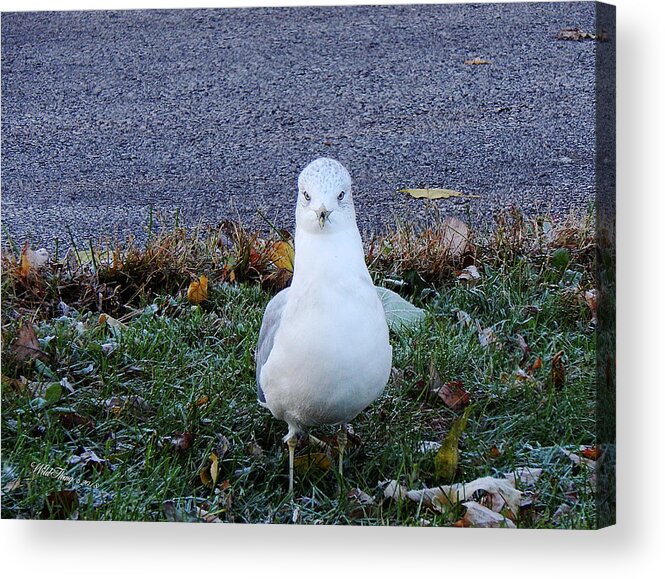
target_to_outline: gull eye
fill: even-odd
[[[305,191],[303,191],[303,195],[305,199],[305,200],[310,201],[311,199],[310,195]]]
[[[345,192],[343,191],[341,192],[340,192],[337,198],[339,201],[343,200],[345,196]]]

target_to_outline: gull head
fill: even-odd
[[[298,197],[296,209],[296,226],[312,233],[328,233],[341,231],[350,227],[356,227],[355,212],[351,190],[351,177],[345,167],[336,160],[328,158],[318,158],[306,166],[299,175],[298,182]]]

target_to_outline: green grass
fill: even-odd
[[[595,499],[585,471],[573,465],[560,449],[595,444],[595,332],[581,291],[594,286],[589,260],[553,253],[505,252],[498,253],[474,256],[483,276],[475,286],[463,285],[452,273],[409,296],[428,313],[421,327],[391,335],[394,371],[384,395],[352,423],[357,442],[347,452],[342,494],[336,471],[313,468],[297,474],[295,501],[287,496],[288,473],[286,445],[281,441],[287,427],[256,403],[253,355],[264,307],[272,295],[255,282],[212,282],[209,300],[200,306],[190,305],[183,290],[142,296],[121,330],[99,323],[99,314],[86,307],[63,316],[33,317],[46,361],[18,363],[10,354],[21,316],[8,274],[3,275],[2,512],[3,518],[75,517],[87,520],[200,520],[200,508],[226,522],[386,525],[451,525],[461,517],[462,506],[442,514],[411,501],[384,499],[382,482],[395,479],[413,489],[443,484],[435,476],[434,453],[419,450],[423,441],[441,442],[458,413],[430,392],[433,368],[444,381],[461,380],[475,406],[460,444],[460,458],[455,482],[506,474],[523,465],[544,469],[515,522],[521,527],[595,528]],[[68,507],[48,513],[47,496],[65,489],[77,490],[78,511]],[[212,490],[204,485],[199,474],[214,452],[219,458],[218,486]],[[558,351],[564,351],[565,385],[557,388],[551,377],[551,360]],[[67,482],[32,472],[36,463],[60,469],[72,479]],[[346,496],[349,489],[360,489],[374,498],[374,504],[362,508]],[[542,365],[529,380],[521,380],[516,371],[541,357]],[[497,341],[488,347],[481,344],[477,328],[492,328]],[[178,451],[172,442],[185,431],[193,436],[189,447]],[[71,461],[85,449],[93,451],[102,462]],[[520,334],[532,349],[525,361],[515,337]],[[373,270],[378,284],[397,271]],[[335,435],[332,427],[312,432],[321,438]],[[65,378],[74,390],[50,386]],[[471,324],[459,322],[458,310],[468,313]],[[319,452],[302,444],[298,453]]]

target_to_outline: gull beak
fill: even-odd
[[[326,220],[328,220],[329,216],[332,212],[328,210],[322,204],[320,208],[316,210],[316,212],[318,219],[320,228],[323,229],[325,225]]]

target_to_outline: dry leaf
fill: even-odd
[[[470,229],[464,222],[454,217],[448,217],[443,221],[442,229],[441,244],[448,257],[455,259],[459,258],[465,253],[470,250]]]
[[[76,513],[79,506],[79,501],[78,496],[75,490],[63,490],[50,493],[46,498],[41,514],[42,519],[67,519],[71,517],[76,518]]]
[[[448,407],[455,411],[460,411],[469,404],[470,400],[468,392],[464,389],[462,380],[454,380],[444,383],[438,391],[438,395]]]
[[[593,461],[597,461],[601,453],[600,447],[595,446],[585,447],[581,449],[580,453],[583,457]]]
[[[208,279],[206,275],[202,275],[199,279],[191,282],[187,292],[187,298],[190,303],[199,304],[207,300],[208,296]]]
[[[12,346],[12,352],[17,361],[22,362],[29,360],[39,359],[43,361],[47,359],[46,354],[41,350],[34,327],[29,321],[24,321],[19,329],[17,337]]]
[[[304,472],[313,467],[319,468],[323,470],[328,470],[332,467],[332,462],[329,456],[325,453],[321,452],[309,453],[294,457],[294,468],[300,472]]]
[[[584,293],[584,299],[590,310],[592,316],[591,323],[596,325],[597,321],[597,289],[592,289],[588,290]]]
[[[464,63],[466,65],[483,65],[490,64],[490,61],[483,59],[479,57],[474,57],[476,58],[465,60]]]
[[[578,28],[564,28],[558,33],[556,38],[559,40],[571,40],[575,41],[586,40],[592,40],[597,38],[594,34],[585,32]]]
[[[552,368],[552,382],[556,390],[561,390],[565,385],[565,368],[562,359],[564,352],[560,350],[554,357],[551,362]]]
[[[475,265],[471,265],[461,270],[457,275],[458,280],[467,282],[471,286],[475,285],[481,279],[481,275],[476,266]]]
[[[280,241],[273,242],[270,254],[270,258],[272,262],[277,268],[293,272],[294,257],[295,257],[293,244],[288,241]]]
[[[482,528],[516,528],[516,525],[509,519],[499,513],[492,510],[474,501],[470,501],[462,503],[467,509],[462,520],[463,524],[459,526]]]
[[[441,199],[455,197],[478,198],[479,196],[475,195],[465,194],[451,189],[435,188],[409,188],[397,190],[401,193],[408,193],[412,198]]]
[[[216,486],[219,475],[219,464],[217,455],[213,452],[210,456],[210,462],[207,464],[200,470],[199,475],[201,481],[207,488],[211,489]]]
[[[193,441],[194,437],[192,433],[188,431],[184,431],[184,432],[176,436],[171,439],[171,443],[173,447],[176,452],[183,452],[189,449]]]
[[[109,461],[100,457],[92,450],[82,446],[77,448],[74,455],[68,461],[71,465],[80,464],[84,467],[86,471],[92,471],[101,472],[107,469],[114,470],[114,468]]]
[[[478,336],[481,346],[488,348],[493,345],[498,343],[498,338],[492,328],[490,327],[483,329],[478,325]]]
[[[521,361],[520,359],[519,365],[522,366],[525,364],[528,359],[528,356],[531,350],[523,336],[519,334],[516,334],[516,340],[519,348],[522,354]]]
[[[94,420],[88,417],[85,417],[75,412],[64,412],[59,415],[59,421],[63,428],[70,430],[79,426],[86,428],[94,428],[95,424]]]
[[[535,484],[542,473],[542,468],[518,467],[511,473],[504,474],[504,476],[514,487],[518,481],[525,486],[531,486]]]
[[[25,280],[33,270],[34,272],[47,264],[49,257],[48,251],[44,248],[34,251],[30,248],[28,243],[26,240],[21,252],[19,268],[19,276]]]
[[[109,315],[104,313],[101,313],[98,319],[98,325],[107,325],[110,329],[115,330],[123,330],[127,329],[127,325],[123,323]]]
[[[534,363],[529,366],[526,368],[526,372],[530,375],[531,375],[542,366],[542,359],[539,355],[534,362]]]
[[[501,512],[506,508],[516,515],[519,511],[522,493],[514,487],[510,480],[490,477],[483,477],[467,483],[460,483],[416,490],[409,490],[395,481],[390,481],[384,490],[384,497],[395,499],[402,499],[406,498],[417,503],[422,503],[426,506],[440,512],[446,511],[450,506],[455,505],[472,498],[478,492],[484,493],[483,499],[488,507],[495,512]]]

